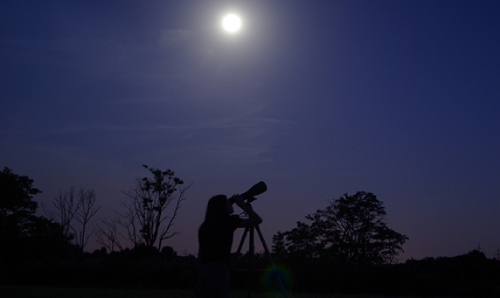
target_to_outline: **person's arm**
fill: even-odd
[[[245,203],[243,198],[239,195],[234,196],[229,199],[235,203],[248,214],[248,218],[244,219],[240,222],[239,227],[250,227],[261,224],[262,222],[262,218],[255,212],[251,206],[251,205]]]

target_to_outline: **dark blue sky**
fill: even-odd
[[[0,166],[8,166],[16,173],[30,176],[43,192],[36,200],[47,205],[59,192],[73,186],[95,189],[101,206],[100,217],[106,217],[126,199],[122,192],[132,186],[135,177],[148,174],[140,165],[172,169],[191,186],[175,227],[182,234],[165,243],[178,251],[197,252],[196,229],[203,219],[206,202],[211,195],[240,193],[262,179],[270,188],[253,206],[265,218],[262,228],[269,246],[275,232],[291,230],[299,220],[344,194],[365,191],[374,192],[386,207],[388,226],[409,237],[402,259],[447,256],[466,253],[480,245],[490,258],[500,244],[500,1],[489,1],[65,1],[4,1],[0,6]],[[240,14],[244,23],[241,33],[229,37],[218,26],[223,13],[231,10]]]

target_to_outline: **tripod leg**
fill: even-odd
[[[271,263],[274,269],[276,269],[276,267],[273,260],[268,248],[266,244],[263,236],[260,230],[260,228],[259,226],[255,226],[255,230],[256,229],[263,247],[264,247],[266,255],[268,256]],[[278,274],[278,281],[280,285],[282,292],[285,298],[287,298],[287,296],[286,291],[280,276]]]
[[[254,241],[254,227],[250,227],[249,250],[250,266],[250,270],[248,280],[247,279],[248,285],[248,293],[247,297],[250,298],[251,296],[255,267],[254,248],[255,250]]]
[[[249,232],[250,232],[249,249],[250,265],[247,282],[248,298],[250,298],[251,294],[252,286],[252,279],[255,265],[254,264],[254,227],[247,227],[244,232],[240,241],[236,254],[238,258],[240,254],[246,237],[248,233]],[[237,262],[237,258],[232,264],[232,266],[231,270],[234,270]]]
[[[236,258],[240,258],[239,257],[239,256],[241,252],[244,242],[250,228],[245,228],[244,232],[240,241],[236,254]],[[233,263],[232,264],[232,269],[234,269],[237,261],[237,259],[236,259],[235,259]]]
[[[237,251],[238,255],[240,253],[245,240],[247,234],[249,230],[249,228],[245,228],[245,230],[240,241]]]

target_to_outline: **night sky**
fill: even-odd
[[[48,207],[52,198],[73,186],[96,190],[101,218],[111,217],[126,199],[123,191],[130,189],[136,177],[149,174],[141,165],[171,170],[191,186],[174,228],[181,233],[165,243],[180,253],[197,254],[196,230],[203,220],[207,200],[213,195],[241,193],[257,182],[265,181],[269,188],[252,206],[264,218],[261,228],[269,247],[276,231],[289,231],[307,216],[348,192],[366,191],[374,193],[386,206],[388,226],[410,238],[401,259],[462,255],[480,246],[487,257],[493,257],[500,241],[500,1],[388,1],[306,1],[302,0],[234,1],[2,1],[0,3],[0,168],[7,166],[17,174],[29,176],[43,193],[34,198]],[[241,32],[230,35],[222,31],[220,21],[226,12],[237,12],[244,22]],[[88,250],[98,248],[92,241]]]

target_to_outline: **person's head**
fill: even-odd
[[[205,221],[213,221],[229,215],[233,212],[232,204],[230,203],[225,195],[216,195],[209,200],[206,211]]]

